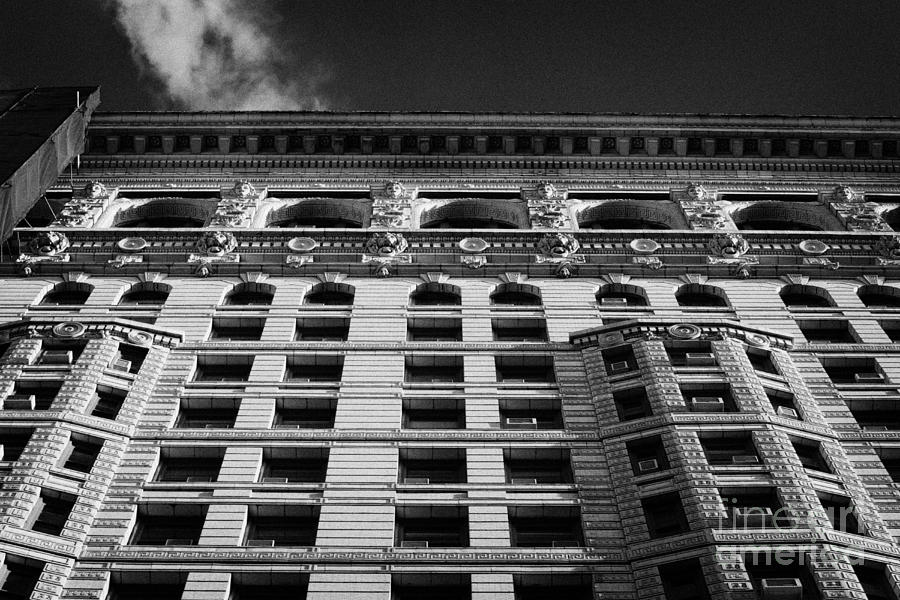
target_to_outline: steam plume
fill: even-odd
[[[167,95],[185,108],[193,110],[272,110],[323,109],[326,104],[316,89],[325,76],[311,67],[301,71],[294,60],[270,35],[254,2],[243,3],[238,0],[113,0],[119,24],[131,41],[133,53],[139,64],[148,66],[164,85]]]

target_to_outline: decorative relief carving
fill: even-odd
[[[894,235],[890,236],[880,237],[874,246],[874,250],[879,254],[878,262],[882,265],[895,265],[900,264],[900,235]]]
[[[567,193],[548,182],[542,182],[533,188],[526,188],[522,190],[522,195],[527,203],[531,225],[535,229],[548,228],[555,229],[571,227],[571,220],[566,202],[567,198]]]
[[[379,232],[372,235],[363,246],[365,252],[362,256],[362,263],[371,264],[375,267],[375,274],[380,277],[386,277],[391,275],[391,268],[397,264],[408,264],[412,262],[412,256],[405,253],[409,246],[408,242],[402,234],[389,232]]]
[[[23,271],[26,276],[31,274],[33,265],[43,262],[69,262],[71,257],[65,250],[69,248],[70,244],[69,240],[64,234],[53,231],[39,233],[26,244],[25,251],[18,256],[16,262],[24,265]]]
[[[136,264],[143,263],[144,258],[143,255],[127,254],[116,254],[113,259],[108,260],[107,263],[112,267],[118,269],[130,264]]]
[[[26,252],[29,254],[43,256],[55,256],[64,252],[70,245],[69,239],[64,234],[53,231],[49,231],[39,233],[29,241],[26,247]]]
[[[537,244],[537,249],[541,252],[544,257],[557,258],[565,258],[577,252],[580,248],[580,244],[573,236],[563,233],[548,233],[543,236]]]
[[[285,256],[285,261],[286,265],[294,269],[300,269],[306,265],[314,262],[314,256],[307,254],[291,254]]]
[[[809,240],[805,240],[799,243],[798,247],[804,254],[811,255],[821,255],[827,253],[830,248],[828,244],[819,240],[811,239]]]
[[[222,256],[231,252],[237,248],[237,241],[234,235],[230,232],[216,231],[211,231],[202,235],[196,242],[196,246],[199,251],[211,256]]]
[[[364,249],[366,253],[382,257],[389,257],[404,253],[408,248],[408,242],[402,234],[389,232],[380,232],[371,236],[365,244]]]
[[[658,257],[652,256],[636,256],[632,258],[632,263],[642,265],[647,267],[653,270],[657,270],[661,268],[663,264],[662,260]]]
[[[383,186],[373,188],[371,194],[373,200],[370,227],[399,228],[408,228],[411,220],[411,203],[415,195],[415,190],[409,190],[401,183],[397,181],[388,181]]]
[[[230,188],[223,188],[220,193],[221,199],[217,206],[214,214],[210,221],[210,226],[217,227],[246,227],[250,225],[254,217],[260,201],[265,195],[265,191],[259,193],[250,182],[242,180],[237,182]]]
[[[67,202],[50,226],[55,227],[90,227],[94,225],[97,219],[115,196],[116,192],[111,192],[101,183],[97,181],[92,181],[81,190],[75,192],[72,199]]]
[[[690,183],[685,190],[685,193],[691,202],[704,202],[714,200],[714,195],[709,192],[703,185],[695,183]]]
[[[727,203],[717,202],[715,194],[709,191],[701,185],[692,183],[685,190],[673,192],[678,201],[692,229],[720,229],[727,228],[729,224],[724,208]]]
[[[676,339],[689,340],[698,339],[701,334],[701,329],[697,326],[692,324],[682,323],[673,325],[667,328],[667,332],[669,336]]]
[[[630,242],[629,246],[636,254],[651,254],[660,249],[661,245],[654,240],[645,238],[635,239]]]
[[[840,268],[840,263],[833,261],[829,258],[823,257],[803,257],[802,261],[804,265],[809,265],[822,266],[831,270],[836,270]]]
[[[721,233],[713,236],[708,244],[708,248],[713,255],[731,259],[741,257],[749,251],[750,247],[749,243],[739,233]]]
[[[865,202],[863,196],[857,193],[847,185],[839,185],[832,190],[830,202],[831,208],[851,231],[891,231],[891,227],[884,221],[878,211],[879,203]]]

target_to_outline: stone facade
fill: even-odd
[[[32,600],[143,598],[201,600],[276,598],[404,600],[420,593],[455,599],[751,600],[768,594],[821,599],[897,598],[900,584],[900,397],[899,122],[862,120],[669,117],[416,115],[159,115],[96,115],[79,171],[47,194],[62,209],[41,227],[37,212],[14,233],[15,252],[0,261],[0,388],[4,478],[0,506],[4,581],[30,581]]]

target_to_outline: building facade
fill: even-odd
[[[94,115],[80,167],[52,188],[17,227],[0,261],[0,384],[2,594],[34,600],[239,600],[270,599],[604,600],[897,599],[900,586],[900,349],[900,119],[690,116],[326,113],[109,113]]]

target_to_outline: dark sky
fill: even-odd
[[[323,1],[253,0],[268,10],[266,29],[285,56],[281,69],[314,63],[331,75],[319,90],[334,110],[395,110],[679,112],[900,115],[900,3],[895,0],[662,2],[561,0],[541,2],[515,1]],[[0,87],[101,84],[102,110],[157,109],[185,107],[160,94],[160,81],[133,60],[128,40],[117,25],[111,0],[1,0],[0,21],[4,26],[0,42]]]

